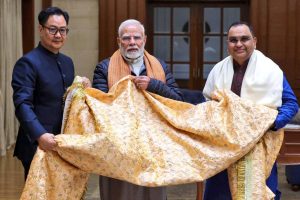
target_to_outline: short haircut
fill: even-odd
[[[143,35],[145,35],[145,29],[142,23],[137,20],[133,19],[129,19],[124,21],[120,24],[118,31],[118,36],[121,37],[122,32],[124,28],[130,25],[135,25],[140,27],[142,31]]]
[[[53,15],[62,15],[64,18],[68,26],[69,18],[69,16],[67,12],[57,7],[50,7],[46,8],[47,9],[41,11],[38,16],[38,20],[40,25],[45,25],[49,17]]]
[[[233,22],[229,27],[227,33],[228,33],[231,28],[234,27],[244,25],[248,27],[253,37],[255,36],[253,28],[248,22],[242,21],[235,21],[237,22]]]

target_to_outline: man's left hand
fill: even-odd
[[[133,79],[133,80],[137,88],[141,89],[142,90],[146,90],[148,86],[150,81],[150,77],[146,76],[138,76]]]

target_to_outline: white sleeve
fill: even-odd
[[[203,90],[203,94],[206,99],[207,100],[211,100],[211,94],[214,90],[214,67],[209,74],[207,79]]]

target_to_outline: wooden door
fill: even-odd
[[[177,82],[181,88],[198,89],[202,90],[204,86],[207,77],[210,71],[215,64],[227,56],[226,38],[227,34],[227,30],[231,23],[236,21],[248,19],[248,1],[239,1],[235,2],[231,1],[150,1],[147,7],[148,14],[146,31],[148,34],[147,49],[157,57],[167,62]]]

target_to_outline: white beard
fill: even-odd
[[[138,48],[138,51],[134,52],[128,52],[121,46],[119,46],[121,54],[125,60],[129,61],[130,63],[134,63],[137,59],[143,56],[144,52],[144,45],[140,48]]]

